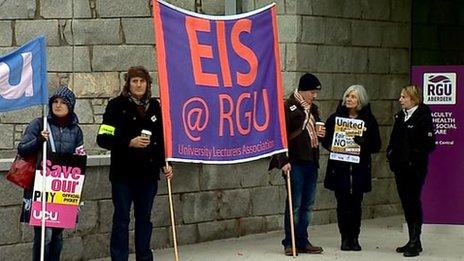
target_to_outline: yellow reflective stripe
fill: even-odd
[[[101,124],[98,132],[98,135],[103,134],[111,135],[114,136],[115,128],[115,127],[109,125],[103,124],[102,125]]]

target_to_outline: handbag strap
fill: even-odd
[[[49,139],[52,151],[52,152],[56,152],[56,149],[53,137],[51,128],[48,122],[47,123],[47,127],[49,131]]]

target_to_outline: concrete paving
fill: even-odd
[[[311,227],[309,231],[312,243],[324,247],[324,253],[319,255],[300,254],[296,259],[305,260],[375,261],[390,260],[464,260],[464,239],[463,226],[456,226],[455,233],[440,233],[440,231],[426,229],[422,237],[422,241],[424,250],[419,257],[407,258],[395,252],[396,247],[405,243],[407,238],[407,233],[403,233],[403,218],[399,216],[392,217],[363,220],[360,242],[363,250],[359,252],[345,251],[339,251],[340,243],[337,224],[320,225]],[[180,260],[187,261],[245,260],[249,261],[268,260],[294,260],[290,257],[284,256],[280,242],[284,233],[281,231],[230,239],[180,246],[179,251]],[[174,261],[174,253],[172,248],[155,251],[155,260],[160,261]],[[131,255],[130,260],[135,260],[135,256]],[[106,261],[111,259],[106,258],[99,261]]]

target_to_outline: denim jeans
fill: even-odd
[[[292,197],[293,213],[295,233],[296,245],[297,248],[304,248],[309,242],[307,229],[311,221],[312,210],[315,200],[317,177],[317,166],[312,162],[306,162],[304,163],[291,163],[291,170],[290,177],[291,181]],[[291,246],[291,239],[290,220],[288,202],[288,197],[286,201],[284,224],[285,226],[285,237],[282,241],[283,246],[286,247]]]
[[[56,261],[60,260],[60,256],[63,244],[63,240],[62,236],[63,228],[45,228],[45,236],[44,259],[46,261]],[[40,261],[41,234],[41,226],[34,226],[34,233],[33,248],[32,261]]]
[[[150,261],[154,259],[151,251],[150,244],[152,231],[151,214],[155,196],[157,192],[158,180],[151,181],[119,182],[112,182],[112,199],[114,207],[113,221],[110,245],[111,259],[114,261],[118,260],[127,261],[129,254],[129,233],[130,213],[132,202],[134,203],[135,231],[135,240],[136,260],[139,261],[145,260]]]

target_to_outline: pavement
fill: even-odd
[[[363,220],[360,241],[362,248],[361,252],[340,251],[340,241],[337,224],[319,225],[310,227],[309,233],[313,244],[324,247],[323,255],[300,254],[295,258],[284,256],[281,242],[283,231],[272,232],[229,239],[179,246],[179,260],[186,261],[214,261],[219,260],[223,261],[242,260],[252,261],[309,260],[370,261],[399,260],[422,260],[426,261],[433,260],[464,260],[464,226],[448,226],[447,229],[425,228],[422,237],[422,243],[424,250],[419,257],[406,258],[394,251],[396,247],[404,244],[407,239],[407,232],[403,232],[403,226],[404,220],[402,216],[389,217]],[[174,261],[174,248],[155,250],[155,261]],[[136,255],[132,254],[129,260],[134,260]],[[98,261],[108,261],[110,258],[103,258]]]

